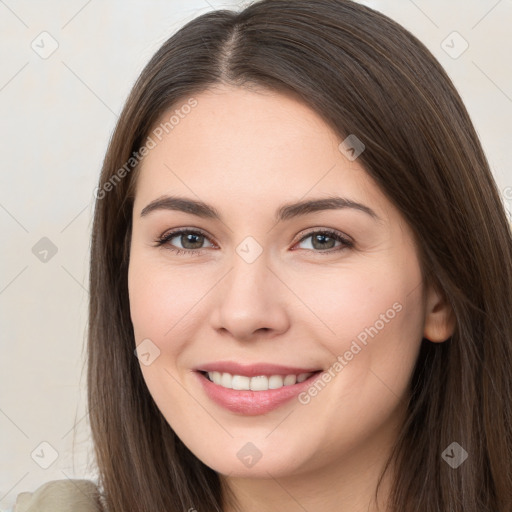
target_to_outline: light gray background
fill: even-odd
[[[149,58],[170,35],[191,19],[214,8],[236,7],[238,3],[209,0],[102,1],[0,0],[0,79],[1,157],[0,218],[2,242],[0,277],[1,345],[0,374],[0,507],[12,506],[18,492],[33,490],[49,479],[96,477],[87,464],[93,459],[86,413],[85,371],[83,367],[88,294],[87,287],[89,241],[94,191],[106,146],[129,90]],[[511,133],[512,107],[511,35],[512,0],[366,0],[361,2],[380,10],[406,27],[428,46],[449,73],[467,105],[488,156],[505,204],[512,209]],[[56,255],[31,250],[45,236],[57,247]],[[52,460],[52,449],[39,443],[46,442],[59,454],[48,470],[39,466]],[[47,59],[37,54],[50,51],[53,38],[59,46]],[[463,37],[469,46],[465,52],[454,58],[464,47]]]

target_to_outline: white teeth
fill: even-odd
[[[231,381],[231,385],[232,389],[239,390],[249,390],[250,388],[250,384],[251,380],[250,378],[246,376],[234,375]]]
[[[280,375],[273,375],[269,377],[265,376],[259,376],[251,377],[213,371],[208,373],[209,379],[216,384],[229,389],[242,390],[265,391],[271,389],[277,389],[284,386],[288,386],[303,382],[310,377],[314,373],[302,373],[298,375],[289,374],[284,377]]]
[[[232,388],[232,377],[231,375],[227,373],[223,373],[221,376],[221,378],[220,385],[226,388]]]
[[[287,375],[284,380],[284,385],[294,385],[296,382],[296,376],[294,375]]]
[[[283,387],[284,383],[283,377],[279,375],[275,375],[270,377],[268,383],[269,389],[276,389],[282,387]]]
[[[256,377],[252,377],[250,380],[250,389],[254,391],[268,390],[269,386],[269,380],[267,376],[258,376]]]

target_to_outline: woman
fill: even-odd
[[[91,255],[88,379],[89,411],[102,491],[89,499],[91,510],[127,511],[344,510],[504,512],[512,509],[512,239],[506,216],[485,157],[466,110],[447,75],[426,48],[407,31],[380,13],[347,0],[263,0],[238,13],[217,10],[194,19],[167,41],[146,66],[130,94],[108,148],[98,186]]]

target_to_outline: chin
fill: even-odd
[[[296,446],[277,444],[263,438],[269,434],[266,432],[261,438],[252,440],[247,436],[231,439],[225,443],[211,442],[208,447],[202,446],[193,446],[197,449],[192,450],[196,457],[209,467],[218,473],[227,476],[245,478],[257,478],[282,477],[292,474],[298,474],[311,469],[305,457],[303,442]]]

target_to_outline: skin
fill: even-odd
[[[405,414],[404,405],[410,379],[423,336],[436,343],[448,339],[454,328],[449,306],[433,287],[423,282],[414,237],[407,224],[357,160],[351,162],[338,148],[341,140],[314,111],[293,96],[270,91],[219,86],[195,96],[199,104],[145,156],[136,181],[129,273],[130,306],[136,345],[149,338],[161,353],[150,365],[140,365],[147,387],[172,429],[198,458],[220,474],[222,482],[233,490],[244,511],[282,510],[367,511],[376,509],[373,501],[377,480]],[[294,399],[265,415],[246,416],[225,410],[207,397],[191,369],[202,363],[228,359],[243,363],[264,362],[328,370],[365,328],[371,326],[397,302],[402,308],[307,405]],[[276,223],[273,215],[283,203],[339,195],[369,206],[380,219],[351,208],[322,211]],[[173,194],[204,201],[220,211],[223,222],[161,208],[141,217],[142,209],[159,197]],[[335,253],[341,242],[329,240],[329,245],[314,244],[313,228],[337,230],[355,244]],[[204,231],[207,237],[189,242],[179,235],[160,248],[154,241],[174,228],[194,228]],[[248,236],[255,238],[264,252],[250,264],[236,253],[237,246]],[[247,468],[236,454],[249,441],[262,453],[259,462]],[[203,249],[198,255],[179,255],[168,249],[171,244],[183,250]],[[384,511],[390,476],[385,477],[379,504]]]

